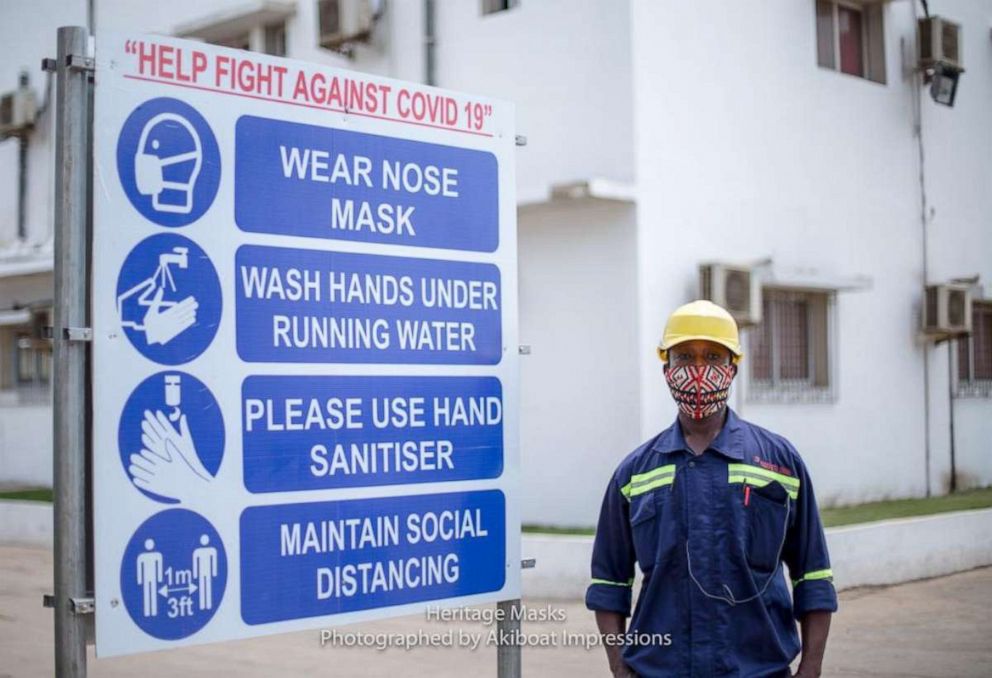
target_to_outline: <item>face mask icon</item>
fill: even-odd
[[[143,127],[134,159],[135,183],[140,194],[152,197],[152,208],[158,212],[188,214],[193,210],[193,191],[203,163],[203,152],[200,138],[193,126],[187,119],[175,113],[165,112],[152,117]]]

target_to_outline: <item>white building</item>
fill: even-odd
[[[958,488],[992,484],[992,0],[930,0],[929,12],[958,23],[963,74],[953,108],[934,103],[918,69],[917,21],[925,10],[912,0],[775,0],[747,3],[634,0],[386,0],[382,2],[223,0],[13,0],[0,7],[0,92],[16,89],[20,70],[27,69],[39,104],[47,100],[40,60],[54,54],[56,26],[95,24],[95,33],[143,30],[182,35],[424,82],[432,43],[436,84],[516,102],[519,132],[529,139],[518,158],[521,342],[531,350],[522,360],[523,515],[526,523],[592,525],[607,478],[622,456],[675,417],[654,350],[668,312],[700,294],[699,265],[713,262],[748,267],[764,298],[762,322],[748,331],[733,404],[745,417],[790,437],[811,467],[821,505],[947,492],[953,458]],[[48,484],[51,474],[48,354],[41,332],[51,302],[53,107],[44,105],[21,163],[17,138],[0,143],[0,482]],[[974,299],[971,338],[938,343],[921,332],[925,285],[964,280]],[[353,45],[350,58],[320,47],[321,37],[362,4],[380,8],[367,41]],[[17,200],[21,172],[26,180],[25,201]],[[433,42],[425,35],[433,11]]]

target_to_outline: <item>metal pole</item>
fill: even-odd
[[[18,138],[19,149],[18,168],[18,189],[17,232],[18,239],[23,241],[27,239],[26,219],[27,201],[27,182],[28,160],[29,130],[23,130]],[[22,72],[19,77],[19,89],[23,91],[30,87],[29,76],[27,72]]]
[[[434,0],[425,0],[424,5],[424,20],[425,24],[424,29],[425,65],[425,84],[432,86],[436,86],[436,55],[435,48],[436,44],[435,25],[435,16],[436,12],[435,7]]]
[[[957,487],[955,427],[954,370],[955,363],[954,354],[954,348],[957,342],[947,341],[948,349],[948,396],[949,418],[950,448],[950,468],[949,493],[956,493]],[[957,341],[967,341],[967,338],[962,337],[957,339]]]
[[[55,668],[58,677],[83,678],[86,674],[86,619],[82,614],[86,598],[86,491],[87,483],[85,459],[86,437],[86,406],[85,373],[87,344],[77,339],[77,328],[87,328],[87,264],[86,237],[87,209],[88,73],[72,66],[70,57],[86,57],[88,33],[83,27],[60,27],[58,31],[57,63],[57,119],[56,130],[54,291],[55,295],[53,397],[54,520]]]
[[[500,613],[497,624],[497,635],[501,641],[497,644],[497,678],[521,678],[521,646],[520,641],[521,623],[520,619],[521,607],[521,599],[497,602]],[[510,637],[510,642],[503,642],[504,637]]]
[[[22,133],[18,138],[19,150],[18,169],[18,197],[17,220],[17,236],[19,240],[24,241],[27,239],[26,216],[27,204],[27,176],[28,154],[29,137],[27,133]]]

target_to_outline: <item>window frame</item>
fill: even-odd
[[[521,0],[480,0],[480,16],[485,17],[499,15],[517,8],[521,5]],[[504,6],[498,7],[494,7],[497,1]]]
[[[877,37],[871,37],[874,31],[873,20],[869,15],[869,5],[874,4],[858,0],[814,0],[813,7],[817,64],[819,68],[885,86],[888,81],[885,47],[885,24],[884,7],[872,8],[878,11]],[[841,7],[858,13],[861,18],[861,41],[862,61],[860,74],[848,73],[841,69],[839,11]],[[817,6],[822,2],[830,5],[831,43],[832,65],[827,65],[820,62],[820,16]],[[879,43],[877,52],[881,57],[879,65],[874,63],[873,48],[876,38]]]
[[[953,357],[951,368],[954,376],[956,398],[992,398],[992,378],[984,378],[976,379],[974,375],[975,369],[975,340],[974,335],[978,322],[977,314],[982,313],[992,315],[992,299],[973,299],[972,304],[972,335],[958,337],[955,341],[955,346],[951,353]],[[965,380],[961,376],[960,352],[962,345],[966,346],[965,350],[967,354],[968,364],[968,376]],[[992,343],[992,336],[988,339]]]
[[[46,387],[51,384],[52,374],[53,345],[44,336],[44,327],[52,325],[53,309],[42,308],[32,310],[30,323],[14,332],[15,372],[15,384],[17,388]],[[25,376],[21,369],[29,364],[30,375]]]
[[[45,327],[52,325],[53,309],[47,306],[32,307],[30,320],[22,324],[0,327],[0,401],[7,404],[32,404],[45,403],[50,396],[54,369],[51,340],[45,337]]]
[[[761,325],[750,328],[742,333],[745,341],[745,361],[749,362],[745,395],[746,401],[753,403],[834,403],[837,398],[836,348],[837,344],[836,299],[836,290],[764,285],[762,291],[762,300],[768,300],[768,308],[763,310]],[[777,295],[799,295],[805,297],[806,309],[806,329],[807,377],[800,379],[781,379],[781,351],[775,330],[776,312],[774,302]],[[771,379],[756,379],[753,370],[754,362],[747,359],[754,332],[766,327],[769,332],[769,356]],[[820,311],[815,307],[822,303],[822,330],[817,330],[817,326],[821,321],[815,317]],[[815,332],[822,332],[823,349],[818,351]],[[817,385],[817,374],[822,371],[826,384]],[[822,300],[812,300],[813,296],[821,296]],[[820,371],[819,359],[825,362]]]

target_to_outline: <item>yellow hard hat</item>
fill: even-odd
[[[715,342],[731,350],[733,363],[738,363],[743,356],[740,344],[738,326],[728,311],[708,300],[697,300],[682,306],[675,310],[668,319],[663,336],[658,346],[658,354],[662,361],[668,362],[668,349],[683,342],[694,340],[705,340]]]

